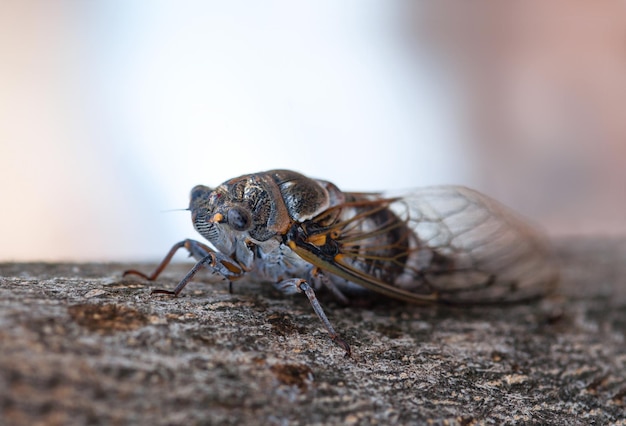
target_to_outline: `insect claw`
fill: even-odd
[[[352,356],[351,349],[348,343],[347,343],[337,335],[331,337],[332,341],[342,348],[343,350],[344,348],[345,353],[344,357],[347,358],[351,358]]]

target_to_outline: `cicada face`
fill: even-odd
[[[239,205],[232,200],[222,186],[215,189],[200,185],[193,188],[191,192],[189,209],[192,215],[192,221],[195,229],[221,252],[227,255],[231,255],[236,251],[236,247],[242,244],[245,238],[251,222],[251,215],[244,205]]]

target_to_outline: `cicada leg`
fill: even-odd
[[[179,283],[174,290],[157,289],[150,292],[153,294],[168,294],[177,296],[192,279],[203,266],[210,271],[221,275],[230,281],[240,277],[245,271],[230,258],[195,240],[187,239],[174,245],[163,260],[152,274],[148,275],[136,270],[128,270],[123,273],[123,276],[130,275],[136,275],[141,277],[150,281],[154,281],[168,265],[176,252],[181,248],[186,248],[189,252],[191,256],[198,260],[193,267]]]
[[[334,283],[329,277],[325,275],[323,271],[316,267],[311,270],[311,279],[314,285],[320,284],[329,290],[332,294],[343,306],[347,306],[350,304],[350,300],[348,298]]]
[[[214,251],[211,248],[197,241],[189,239],[186,239],[175,244],[171,249],[152,274],[148,275],[136,270],[131,269],[124,272],[122,276],[132,275],[136,275],[150,281],[156,280],[157,278],[167,266],[177,251],[182,248],[186,248],[191,256],[198,260],[198,261],[206,257],[210,253]]]
[[[296,293],[294,292],[304,293],[307,297],[312,306],[314,311],[321,321],[328,332],[331,339],[334,342],[344,350],[346,358],[351,356],[351,349],[348,343],[343,340],[334,329],[327,317],[317,298],[313,289],[304,279],[294,278],[282,281],[275,286],[277,288],[285,293]]]

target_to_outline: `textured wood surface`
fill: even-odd
[[[343,307],[321,298],[332,323],[351,345],[356,359],[344,359],[342,350],[331,343],[304,296],[284,297],[267,285],[236,287],[231,295],[226,284],[193,283],[176,299],[148,294],[153,287],[174,287],[189,265],[173,265],[156,284],[120,276],[129,266],[149,270],[154,265],[90,264],[0,264],[0,424],[409,424],[413,423],[454,424],[495,423],[626,424],[626,240],[572,239],[555,243],[563,267],[560,297],[532,304],[497,307],[452,308],[385,303],[370,307]]]

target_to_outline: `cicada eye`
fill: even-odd
[[[228,210],[227,217],[227,222],[231,227],[237,231],[243,231],[249,228],[251,224],[251,218],[249,212],[241,208],[237,207],[234,207]]]
[[[192,189],[190,194],[190,198],[192,201],[195,200],[206,198],[208,195],[212,190],[212,189],[206,186],[201,185],[197,185]]]

